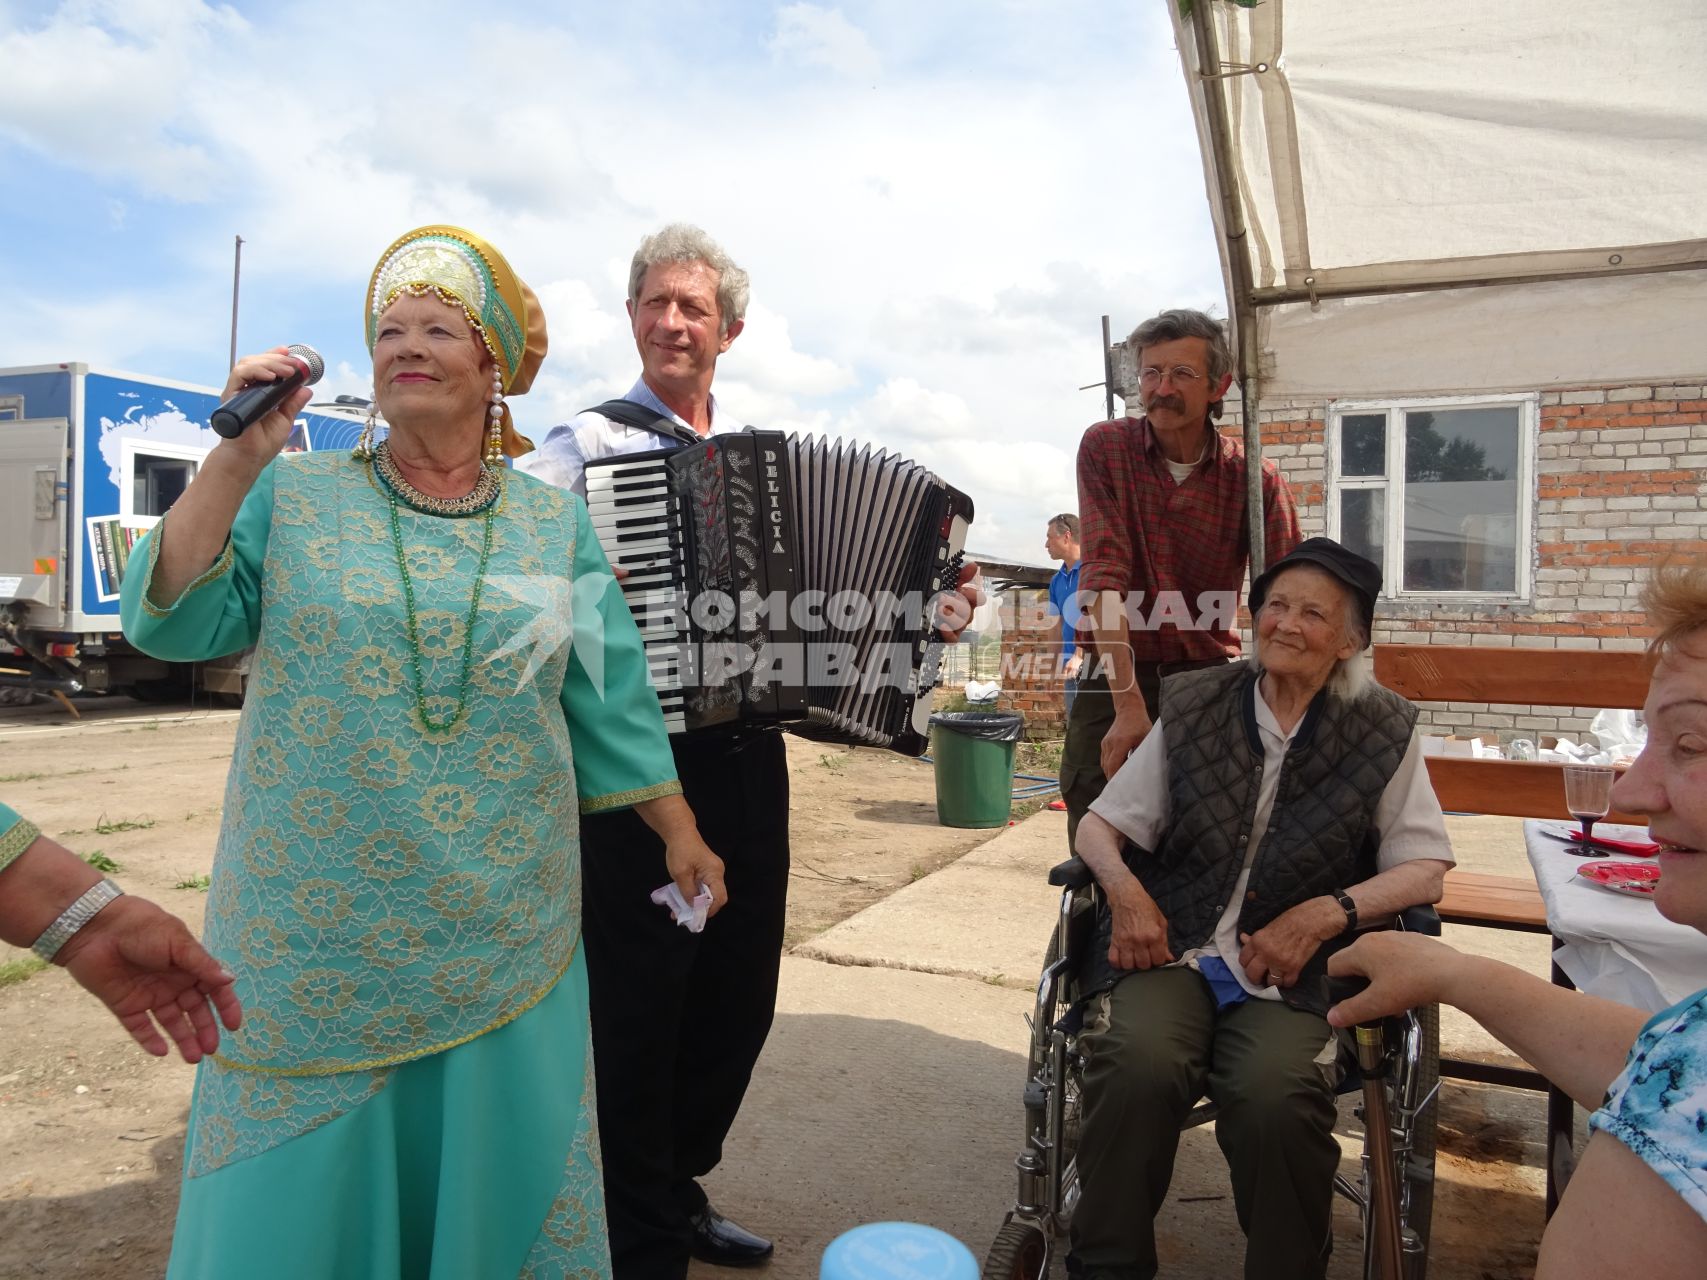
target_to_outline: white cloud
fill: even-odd
[[[331,0],[288,0],[244,18],[191,0],[78,0],[27,26],[0,0],[0,157],[40,169],[38,201],[55,202],[66,172],[100,191],[95,215],[122,208],[123,233],[61,250],[87,268],[77,284],[43,272],[0,313],[0,361],[86,359],[206,382],[223,375],[233,232],[244,235],[243,344],[310,340],[338,371],[329,389],[364,395],[368,380],[358,320],[361,293],[378,252],[408,227],[449,220],[485,234],[541,293],[552,352],[516,417],[530,435],[629,388],[638,368],[623,306],[628,258],[643,233],[680,218],[706,226],[753,275],[749,324],[718,368],[718,398],[743,421],[878,440],[934,467],[978,501],[974,546],[1040,562],[1035,526],[1055,511],[1074,508],[1072,457],[1080,432],[1101,413],[1100,394],[1076,389],[1101,377],[1097,317],[1111,312],[1116,336],[1161,306],[1215,301],[1220,287],[1191,122],[1163,14],[1117,20],[1128,47],[1108,52],[1110,20],[1086,37],[1098,8],[1087,3],[903,5],[884,0],[782,5],[771,29],[735,29],[715,52],[688,38],[694,17],[641,4],[590,16],[518,11],[510,26],[466,23],[463,8],[426,0],[407,24],[390,9]],[[1128,154],[1135,119],[1144,120],[1142,157]]]
[[[792,396],[827,396],[854,386],[856,379],[852,371],[834,360],[801,352],[794,346],[788,318],[759,303],[751,303],[748,309],[745,327],[730,350],[740,350],[741,379],[755,387]]]
[[[866,82],[878,80],[882,73],[881,60],[864,32],[848,20],[840,10],[804,3],[793,3],[778,9],[776,29],[766,44],[774,60],[811,69],[823,69],[848,79]]]
[[[208,64],[213,66],[247,27],[241,18],[228,9],[209,9],[190,0],[149,0],[142,4],[91,3],[65,7],[40,29],[0,33],[0,135],[60,162],[130,179],[149,192],[192,201],[208,198],[217,167],[205,146],[182,135],[197,132],[194,86]]]
[[[536,285],[535,290],[547,319],[550,351],[560,357],[575,357],[602,350],[615,337],[628,338],[626,314],[615,314],[601,306],[598,297],[590,286],[580,279],[564,279]]]

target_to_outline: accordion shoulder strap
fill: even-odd
[[[650,430],[688,444],[700,444],[700,437],[689,428],[669,417],[661,415],[647,406],[622,398],[607,401],[583,412],[592,412],[630,427]]]

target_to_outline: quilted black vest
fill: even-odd
[[[1248,663],[1241,663],[1171,676],[1162,682],[1160,716],[1168,742],[1167,780],[1171,819],[1154,853],[1133,853],[1128,863],[1169,921],[1169,945],[1176,956],[1208,943],[1237,883],[1255,814],[1263,766],[1263,752],[1255,717],[1257,673]],[[1321,692],[1313,701],[1283,760],[1272,815],[1254,862],[1237,923],[1240,933],[1254,933],[1294,905],[1369,878],[1375,873],[1378,836],[1372,825],[1376,804],[1406,753],[1417,712],[1406,699],[1371,684],[1350,701]],[[1296,986],[1281,992],[1288,1003],[1321,1012],[1326,1006],[1323,970],[1336,941],[1319,949]]]

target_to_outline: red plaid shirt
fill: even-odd
[[[1082,438],[1077,461],[1082,550],[1079,591],[1141,592],[1144,619],[1158,610],[1157,592],[1178,592],[1193,619],[1205,612],[1200,597],[1209,592],[1240,592],[1249,559],[1245,459],[1242,441],[1219,433],[1207,459],[1182,483],[1175,483],[1146,420],[1128,418],[1092,425]],[[1181,627],[1164,620],[1159,627],[1132,626],[1130,639],[1136,663],[1171,663],[1240,655],[1240,641],[1232,625],[1232,610],[1223,610],[1228,625],[1201,630]],[[1297,546],[1300,536],[1293,495],[1272,460],[1262,461],[1267,563],[1271,563]]]

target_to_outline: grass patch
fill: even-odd
[[[1060,770],[1064,747],[1064,740],[1039,740],[1019,743],[1016,758],[1016,772],[1058,777]]]
[[[174,889],[205,892],[209,889],[211,881],[209,876],[204,874],[185,877],[173,885]]]
[[[94,869],[107,874],[115,874],[122,870],[121,865],[106,855],[97,848],[82,855],[83,861]]]
[[[827,754],[820,756],[818,764],[831,773],[840,773],[846,766],[846,756],[832,755]]]
[[[47,962],[36,956],[32,955],[22,959],[0,963],[0,988],[24,982],[35,974],[48,967]]]
[[[143,830],[151,828],[157,823],[155,819],[109,821],[103,813],[94,828],[95,833],[105,835],[134,830]]]
[[[34,781],[48,778],[61,779],[94,773],[115,771],[129,768],[128,764],[103,768],[90,767],[73,769],[57,770],[51,773],[41,772],[23,772],[0,775],[0,784]]]

